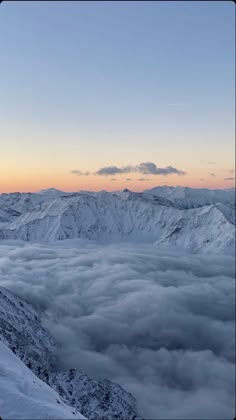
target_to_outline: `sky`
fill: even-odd
[[[0,6],[0,147],[0,192],[33,191],[53,187],[67,191],[105,189],[109,191],[127,188],[138,191],[160,185],[165,185],[214,188],[234,187],[235,117],[235,7],[232,1],[206,2],[189,1],[131,2],[78,2],[67,1],[55,2],[35,2],[2,2]]]

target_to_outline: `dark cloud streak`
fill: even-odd
[[[187,173],[183,171],[171,166],[168,166],[164,168],[158,168],[155,163],[151,162],[145,162],[135,166],[130,165],[122,167],[112,166],[110,166],[104,167],[98,170],[95,174],[104,176],[120,174],[133,173],[140,173],[144,175],[164,175],[164,176],[172,174],[176,174],[181,176],[186,174]]]
[[[81,176],[86,176],[90,175],[90,172],[89,171],[83,172],[79,170],[71,170],[70,173],[74,175]]]
[[[133,165],[122,166],[124,167],[110,166],[102,167],[94,173],[88,172],[83,172],[79,170],[71,170],[70,173],[74,175],[81,176],[93,175],[102,176],[108,176],[122,174],[135,173],[139,173],[145,175],[161,175],[165,176],[173,174],[180,176],[186,175],[186,172],[178,169],[172,166],[168,166],[164,168],[157,167],[155,163],[151,162],[145,162],[135,166]]]

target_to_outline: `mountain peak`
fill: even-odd
[[[47,189],[43,189],[37,192],[38,194],[53,195],[65,194],[65,192],[61,190],[59,190],[55,188],[51,188]]]

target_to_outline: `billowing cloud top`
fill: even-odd
[[[235,409],[235,328],[235,280],[234,257],[219,255],[188,255],[180,252],[163,250],[148,244],[117,244],[102,246],[94,242],[77,240],[73,241],[60,241],[49,245],[17,242],[0,242],[0,284],[13,291],[22,297],[46,310],[51,319],[47,327],[58,343],[57,349],[62,365],[67,368],[74,367],[82,370],[93,378],[106,378],[118,383],[135,396],[138,404],[138,411],[143,418],[176,419],[229,419],[234,417]]]

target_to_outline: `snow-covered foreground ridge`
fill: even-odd
[[[107,380],[101,381],[93,381],[85,374],[75,369],[63,370],[59,368],[57,358],[55,354],[55,345],[53,339],[41,324],[45,319],[45,315],[30,304],[26,302],[4,288],[0,287],[0,415],[4,420],[15,419],[78,419],[82,418],[97,419],[126,419],[135,420],[136,416],[136,403],[134,397],[119,386]]]
[[[85,419],[85,417],[74,411],[71,407],[67,406],[58,394],[51,388],[34,375],[13,353],[13,352],[0,341],[0,413],[3,419],[67,419]]]
[[[90,192],[82,191],[74,193],[67,193],[53,189],[42,191],[38,193],[16,193],[0,195],[0,239],[20,239],[28,241],[49,241],[79,238],[85,238],[105,241],[124,240],[146,241],[165,245],[178,246],[187,251],[196,252],[204,251],[234,253],[233,249],[235,234],[235,189],[221,190],[197,189],[178,187],[159,187],[139,193],[132,192],[128,190],[113,192]]]

